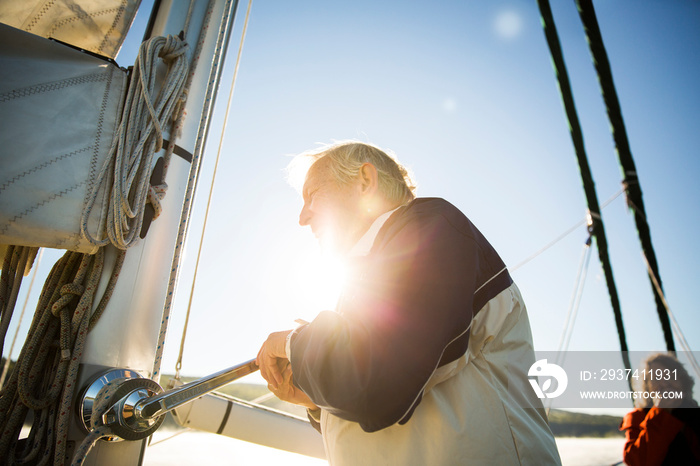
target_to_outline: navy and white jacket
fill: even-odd
[[[397,446],[416,441],[425,444],[427,437],[420,424],[435,423],[438,427],[454,423],[439,413],[444,409],[448,416],[470,409],[478,413],[478,406],[466,407],[464,401],[482,391],[495,392],[493,387],[468,380],[478,364],[466,369],[487,343],[495,338],[509,318],[509,332],[515,327],[527,353],[527,363],[535,360],[524,306],[513,313],[513,301],[521,299],[502,260],[478,229],[453,205],[442,199],[417,199],[395,211],[379,230],[368,255],[351,259],[349,278],[335,311],[322,311],[314,321],[296,332],[289,343],[294,382],[323,410],[321,425],[330,459],[344,457],[349,465],[361,460],[380,463],[396,457]],[[446,381],[462,371],[465,394],[451,395],[460,399],[451,400],[440,394],[438,404],[426,395],[437,396],[436,387],[447,388]],[[358,458],[356,448],[368,447],[369,439],[379,439],[378,433],[382,433],[382,441],[368,457]],[[474,319],[487,310],[490,314],[490,323],[473,328]],[[551,438],[542,413],[537,413],[535,425]],[[438,445],[449,442],[450,435],[443,433],[433,441]],[[491,312],[488,304],[498,299],[506,304]],[[454,432],[455,444],[464,443],[465,432]],[[349,429],[358,431],[343,441],[338,438],[337,432],[349,433]],[[476,330],[479,348],[471,348]],[[338,448],[344,452],[341,456],[329,451]],[[411,453],[410,457],[419,462],[421,457]],[[329,419],[335,422],[336,428],[330,428]],[[524,368],[524,385],[529,389]],[[509,430],[507,419],[502,429]],[[421,412],[422,420],[413,419]],[[524,315],[524,324],[517,325]]]

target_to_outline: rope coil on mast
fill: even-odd
[[[102,313],[113,290],[124,256],[124,250],[120,253],[104,296],[94,311],[92,305],[103,265],[104,247],[92,256],[69,252],[55,266],[44,288],[28,340],[9,381],[0,394],[0,457],[10,461],[47,463],[64,464],[68,424],[78,368],[87,334]],[[145,203],[152,203],[157,217],[166,186],[154,187],[149,184],[154,154],[163,148],[163,129],[171,118],[174,135],[183,119],[184,102],[187,92],[184,86],[189,81],[183,30],[182,37],[156,37],[142,44],[129,89],[120,125],[109,152],[109,159],[103,166],[81,217],[81,233],[94,244],[102,246],[110,243],[123,250],[133,244],[141,230]],[[106,229],[92,237],[86,226],[100,189],[110,191]],[[35,410],[35,420],[28,438],[20,443],[16,440],[29,408]],[[156,83],[156,57],[163,58],[168,65],[165,84],[159,88]],[[166,168],[175,144],[171,137],[164,159]],[[185,28],[189,23],[194,1],[191,1]],[[75,459],[77,465],[85,458],[86,450],[83,455],[78,454]],[[99,438],[98,431],[88,436],[88,440]],[[50,374],[51,383],[45,384],[45,373]]]
[[[56,464],[63,464],[72,401],[80,360],[87,335],[99,319],[114,288],[124,257],[124,250],[120,253],[103,298],[94,310],[92,306],[104,263],[104,248],[100,247],[94,256],[69,252],[56,264],[44,287],[26,343],[18,359],[16,368],[0,394],[0,457],[22,462],[32,461],[41,456],[45,462],[52,456]],[[183,86],[189,69],[185,53],[188,47],[180,37],[154,37],[142,45],[133,74],[120,125],[111,146],[108,159],[102,167],[81,219],[81,233],[95,245],[104,246],[110,243],[123,250],[135,243],[141,230],[145,204],[151,202],[157,217],[166,186],[152,187],[149,183],[154,156],[163,146],[163,127],[172,119],[179,124],[186,95]],[[110,191],[105,238],[96,239],[87,231],[87,222],[102,186]],[[35,412],[35,420],[28,438],[21,445],[16,441],[29,408]],[[156,84],[156,67],[159,56],[168,64],[165,84],[158,90]],[[175,145],[171,141],[165,155],[167,161]],[[8,300],[13,304],[16,291],[12,291]],[[50,384],[46,383],[48,373]]]
[[[68,251],[54,266],[41,293],[33,321],[25,343],[10,377],[0,393],[0,458],[8,459],[8,463],[33,461],[40,456],[45,463],[52,456],[56,464],[62,464],[65,453],[68,427],[72,414],[71,406],[81,357],[88,331],[100,316],[112,293],[124,258],[124,251],[119,254],[107,287],[97,306],[93,307],[104,263],[104,248],[100,248],[96,254],[90,255]],[[26,415],[30,409],[34,411],[34,421],[28,437],[21,445],[18,440]]]
[[[152,202],[157,215],[160,211],[159,201],[164,197],[167,186],[151,187],[149,182],[155,153],[163,148],[163,127],[174,117],[178,120],[185,94],[184,86],[189,68],[186,55],[187,44],[177,36],[170,35],[166,37],[153,37],[141,45],[132,76],[119,127],[111,145],[108,157],[100,171],[81,217],[81,236],[97,246],[111,244],[121,249],[126,249],[137,241],[141,230],[146,202]],[[88,230],[88,221],[96,204],[99,191],[103,188],[110,192],[109,201],[106,206],[97,206],[107,208],[107,221],[104,233],[95,238]],[[160,89],[156,89],[158,58],[162,58],[168,67],[164,84]]]

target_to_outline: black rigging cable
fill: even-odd
[[[585,151],[583,137],[572,94],[571,88],[549,2],[548,0],[538,0],[541,17],[545,35],[550,51],[561,95],[569,124],[570,132],[579,166],[592,224],[592,234],[595,238],[598,248],[599,258],[604,272],[617,327],[623,362],[626,369],[631,369],[619,299],[608,254],[608,246],[594,183]]]
[[[608,58],[591,0],[577,0],[576,2],[598,77],[612,130],[613,137],[624,178],[623,183],[625,187],[628,203],[633,213],[643,253],[653,273],[648,274],[655,299],[657,309],[668,351],[675,352],[675,347],[669,319],[662,297],[654,284],[654,276],[657,280],[661,291],[663,292],[656,256],[651,240],[650,229],[648,224],[635,164],[633,160],[618,98],[616,91]]]

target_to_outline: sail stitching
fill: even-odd
[[[108,32],[102,33],[105,37],[97,51],[101,51],[106,38],[114,28],[114,24],[118,21],[124,9],[123,7],[117,7],[94,12],[82,12],[74,16],[68,17],[54,23],[50,30],[46,35],[48,37],[52,37],[55,32],[64,26],[69,23],[99,16],[106,15],[117,12],[114,23]]]
[[[103,81],[109,78],[104,70],[99,72],[48,83],[43,83],[33,86],[11,90],[11,91],[4,94],[0,94],[0,103],[2,103],[19,98],[26,97],[36,94],[55,91],[68,87],[86,83]]]
[[[112,84],[114,72],[114,68],[110,68],[111,72],[107,75],[107,81],[104,92],[96,130],[93,155],[90,164],[89,175],[87,178],[87,187],[83,201],[83,211],[89,203],[89,196],[93,191],[98,171],[97,165],[100,153],[100,140],[102,135],[104,120],[104,116],[108,105],[110,92]],[[98,231],[103,228],[104,215],[100,215],[98,219],[97,225]],[[111,134],[117,134],[117,130],[119,125],[119,119],[115,119],[115,126]],[[83,236],[79,235],[78,243]]]
[[[4,182],[0,187],[0,194],[7,188],[21,179],[33,173],[41,170],[60,161],[78,154],[92,149],[92,146],[88,146],[83,148],[67,153],[58,156],[39,165],[37,165],[23,172],[16,175],[12,178]]]
[[[65,189],[57,193],[50,194],[50,196],[28,208],[21,213],[16,215],[12,218],[4,225],[0,229],[0,234],[4,234],[9,228],[11,223],[15,222],[21,218],[24,217],[30,213],[54,200],[63,196],[77,189],[87,183],[84,181],[79,183]]]
[[[123,0],[120,5],[117,9],[117,13],[114,17],[114,19],[110,28],[104,35],[102,42],[99,45],[97,50],[102,52],[104,48],[107,43],[109,37],[111,37],[113,32],[116,28],[118,24],[121,20],[123,15],[126,10],[127,5],[127,1]]]
[[[43,5],[41,9],[31,20],[23,30],[30,31],[39,21],[53,6],[56,0],[49,0]]]

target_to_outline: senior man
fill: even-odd
[[[321,312],[311,323],[295,329],[270,334],[258,353],[257,362],[270,389],[280,398],[306,407],[323,436],[327,455],[331,465],[368,465],[561,464],[543,407],[527,381],[527,371],[535,361],[527,313],[520,294],[498,254],[478,230],[458,209],[443,199],[414,198],[414,186],[405,168],[380,148],[359,142],[343,142],[297,156],[310,162],[302,191],[304,203],[298,223],[309,226],[324,248],[330,248],[347,259],[349,276],[335,310]]]

